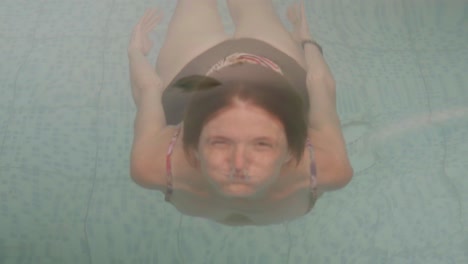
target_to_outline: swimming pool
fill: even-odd
[[[181,215],[164,202],[162,194],[140,188],[129,177],[129,159],[135,111],[131,96],[126,49],[132,27],[147,7],[158,6],[166,11],[166,18],[155,34],[156,46],[160,47],[175,1],[105,0],[89,1],[8,1],[1,2],[0,48],[0,263],[293,263],[468,263],[468,30],[467,1],[379,0],[322,0],[306,1],[312,33],[322,46],[337,83],[338,107],[350,156],[355,172],[352,182],[344,189],[324,195],[308,216],[286,224],[274,226],[232,228]],[[226,27],[232,31],[225,1],[219,1]],[[285,21],[284,10],[292,1],[274,2]],[[155,60],[157,49],[150,54]]]

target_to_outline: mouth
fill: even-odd
[[[233,181],[240,181],[244,182],[250,180],[250,177],[248,175],[244,174],[232,174],[234,175],[229,175],[229,179]]]

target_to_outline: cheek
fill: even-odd
[[[269,174],[277,171],[281,169],[283,162],[282,156],[275,153],[254,153],[256,154],[252,155],[250,160],[251,168],[257,171],[257,173],[265,173]]]
[[[281,151],[274,149],[273,150],[269,149],[270,150],[253,151],[251,152],[251,156],[252,160],[258,161],[258,162],[266,164],[270,164],[275,163],[279,160],[281,160],[283,156]]]
[[[225,163],[229,165],[229,163],[225,161],[227,160],[223,154],[215,151],[205,150],[201,153],[200,151],[199,160],[201,164],[204,169],[214,169],[222,167]]]

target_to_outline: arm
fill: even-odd
[[[129,67],[132,90],[132,94],[137,110],[134,126],[134,137],[131,156],[131,173],[134,180],[141,182],[146,173],[149,165],[153,166],[156,155],[154,145],[158,143],[158,135],[160,135],[166,126],[166,122],[161,100],[162,95],[164,88],[164,83],[158,76],[146,57],[152,47],[152,43],[149,38],[148,34],[158,23],[161,17],[157,9],[148,9],[143,16],[132,32],[132,37],[128,49]]]
[[[135,138],[139,138],[145,134],[153,134],[159,132],[166,126],[166,122],[161,100],[162,94],[164,90],[164,85],[162,81],[156,73],[154,69],[147,59],[140,51],[129,49],[128,53],[130,70],[130,75],[133,99],[137,108],[137,113],[135,121]]]
[[[309,94],[309,98],[311,105],[309,117],[309,123],[312,128],[317,128],[326,123],[331,123],[335,126],[339,125],[339,121],[336,112],[336,96],[334,79],[330,70],[317,46],[307,43],[304,47],[303,53],[306,61],[307,79],[307,83]],[[287,16],[294,29],[290,32],[291,36],[302,50],[302,40],[312,40],[308,24],[303,0],[290,5],[287,11]]]
[[[316,152],[315,158],[317,162],[318,178],[318,184],[323,191],[330,191],[342,188],[351,180],[353,173],[347,154],[345,141],[341,130],[341,126],[336,107],[336,84],[331,72],[327,64],[318,47],[308,42],[304,47],[304,54],[306,62],[307,72],[307,85],[309,96],[310,105],[309,118],[309,136]],[[294,30],[291,34],[294,40],[301,46],[303,40],[312,39],[308,26],[303,1],[301,3],[292,5],[288,11],[288,18],[294,26]]]
[[[318,173],[318,184],[323,191],[332,191],[342,188],[348,184],[352,178],[353,172],[346,150],[346,144],[341,129],[340,120],[336,108],[336,90],[335,82],[318,48],[314,45],[308,44],[305,48],[306,59],[308,64],[307,85],[310,103],[309,120],[309,136],[316,152],[317,167]]]
[[[162,18],[162,14],[157,8],[146,10],[145,14],[136,25],[133,30],[128,49],[129,67],[133,98],[137,108],[137,116],[135,122],[135,137],[138,138],[145,134],[153,134],[159,131],[166,126],[166,123],[161,101],[162,94],[164,89],[164,85],[162,81],[156,73],[153,67],[146,58],[153,45],[151,40],[149,34],[159,23]]]
[[[162,93],[164,88],[163,83],[156,73],[154,69],[143,54],[139,51],[129,49],[128,54],[129,58],[130,74],[133,98],[137,109],[134,125],[134,134],[131,158],[131,174],[134,180],[141,182],[144,175],[143,171],[147,168],[149,163],[154,163],[154,150],[149,147],[154,145],[153,142],[166,126],[166,122],[161,100]]]
[[[309,99],[311,107],[309,114],[309,123],[312,128],[317,128],[322,126],[325,124],[332,124],[339,127],[340,123],[336,109],[336,86],[335,81],[329,68],[318,47],[312,44],[306,44],[304,47],[304,52],[307,68],[307,86],[309,94]],[[313,39],[309,37],[308,39]]]
[[[352,178],[353,172],[347,153],[345,141],[341,129],[340,120],[336,108],[336,89],[335,82],[329,69],[318,48],[312,44],[306,44],[305,49],[305,55],[308,67],[307,78],[307,85],[310,103],[309,120],[310,130],[309,134],[313,145],[317,152],[316,158],[318,172],[322,175],[318,177],[318,183],[324,191],[332,191],[342,188],[348,184]]]

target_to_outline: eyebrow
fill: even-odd
[[[231,140],[228,137],[220,135],[211,135],[213,136],[209,136],[208,135],[207,140],[221,139],[226,140]],[[278,141],[274,139],[274,138],[266,136],[262,136],[254,138],[254,140],[262,140],[271,141],[275,143]]]

